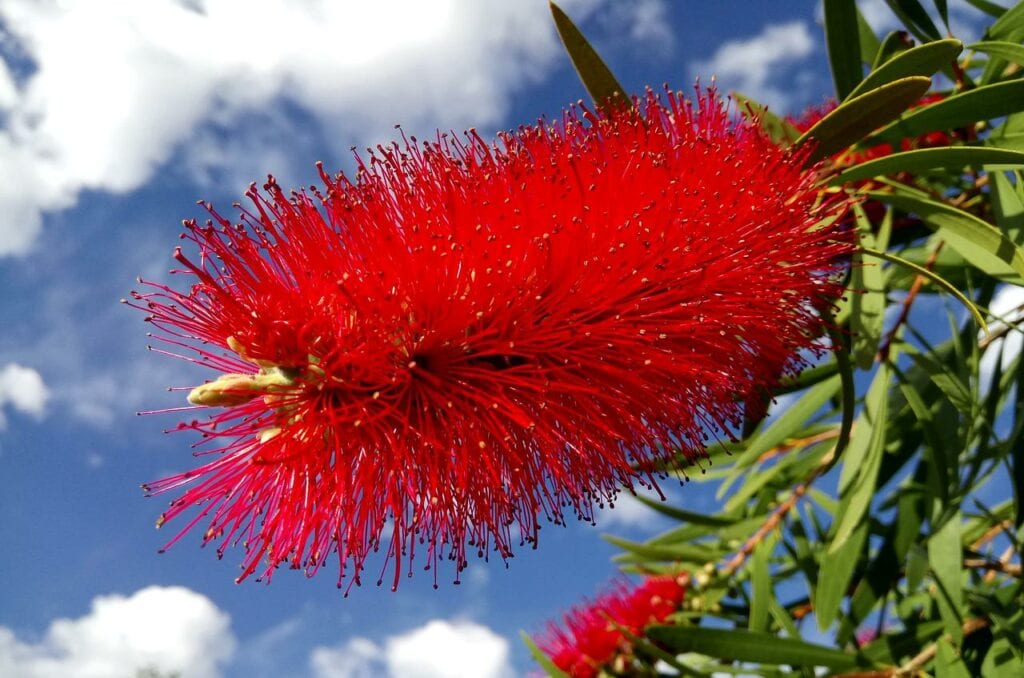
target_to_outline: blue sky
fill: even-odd
[[[173,533],[153,530],[164,499],[144,499],[139,484],[191,466],[188,434],[162,435],[174,416],[135,416],[136,411],[181,405],[181,393],[165,390],[209,377],[186,364],[147,352],[143,318],[119,304],[138,276],[165,281],[182,219],[200,215],[194,201],[207,198],[227,211],[249,183],[272,172],[285,187],[312,183],[317,159],[333,170],[353,167],[349,148],[389,141],[398,122],[412,135],[473,126],[487,134],[557,113],[584,94],[558,45],[543,0],[350,1],[245,3],[228,0],[53,1],[5,0],[0,5],[0,360],[0,540],[8,553],[0,580],[0,675],[53,676],[129,675],[142,666],[182,671],[184,676],[503,676],[524,674],[531,665],[517,631],[539,631],[547,620],[601,587],[614,573],[602,531],[642,538],[665,526],[627,498],[592,525],[544,529],[538,551],[521,550],[507,568],[501,562],[473,563],[459,588],[446,570],[435,592],[429,573],[405,582],[396,594],[369,584],[343,599],[330,572],[311,579],[283,570],[270,585],[233,583],[241,553],[230,551],[223,561],[199,547],[200,529],[162,556],[156,552]],[[679,90],[717,74],[722,90],[737,88],[785,113],[822,100],[831,90],[815,4],[801,0],[700,2],[577,0],[564,2],[631,90],[667,82]],[[673,488],[674,499],[700,511],[713,501],[702,487]],[[894,24],[880,0],[860,3],[877,30]]]

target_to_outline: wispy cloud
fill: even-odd
[[[751,38],[726,42],[720,46],[708,60],[692,64],[691,69],[705,80],[714,75],[725,90],[736,90],[769,106],[777,112],[787,112],[792,102],[790,89],[785,84],[786,67],[792,66],[807,58],[814,51],[815,43],[809,24],[801,21],[794,21],[782,24],[769,24],[759,33]]]

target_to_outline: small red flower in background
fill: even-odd
[[[183,293],[155,283],[133,297],[169,342],[196,352],[198,362],[225,374],[189,395],[193,404],[224,407],[206,420],[181,426],[202,432],[212,462],[147,486],[153,494],[186,487],[159,522],[199,509],[181,532],[206,519],[205,541],[244,545],[243,580],[261,566],[267,578],[281,563],[313,573],[336,552],[341,574],[357,581],[369,553],[382,549],[395,563],[395,586],[405,564],[450,558],[461,571],[471,551],[511,557],[513,544],[536,543],[542,517],[559,524],[570,511],[586,521],[623,486],[653,482],[651,469],[675,447],[692,459],[700,455],[708,435],[724,435],[741,420],[744,402],[761,402],[783,376],[800,368],[800,352],[814,347],[824,325],[820,313],[843,293],[837,273],[849,248],[837,220],[846,203],[819,199],[816,168],[804,168],[804,155],[777,148],[753,124],[733,119],[713,92],[700,97],[697,108],[676,95],[648,96],[610,116],[568,111],[557,124],[523,127],[489,146],[478,135],[380,146],[353,178],[321,174],[325,187],[286,195],[273,180],[248,194],[253,205],[235,225],[212,210],[213,222],[185,225],[196,254],[175,253],[193,284]]]
[[[889,143],[881,143],[861,150],[843,151],[832,158],[834,164],[839,167],[848,167],[874,159],[890,155],[898,151]],[[906,151],[916,149],[950,146],[955,136],[943,130],[935,130],[914,138],[905,138],[900,141],[899,151]],[[804,133],[838,106],[835,100],[830,100],[821,105],[808,107],[798,116],[785,119],[800,133]],[[945,99],[945,95],[938,93],[928,93],[911,106],[908,110],[925,107]]]
[[[546,633],[538,642],[538,646],[556,666],[573,678],[591,678],[620,658],[627,659],[632,656],[631,641],[623,630],[634,636],[642,636],[644,628],[651,624],[664,622],[670,615],[678,611],[685,597],[687,577],[683,575],[679,577],[663,576],[650,577],[635,588],[621,581],[594,601],[572,609],[564,616],[562,626],[550,622]]]

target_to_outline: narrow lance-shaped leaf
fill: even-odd
[[[1019,44],[1005,41],[982,41],[968,46],[968,50],[980,51],[1005,60],[1020,64],[1024,64],[1024,46]]]
[[[812,387],[795,403],[785,409],[779,417],[755,437],[750,440],[747,448],[735,463],[735,469],[729,480],[721,487],[717,496],[723,496],[731,483],[744,469],[755,463],[760,456],[772,448],[782,443],[796,431],[837,392],[841,384],[841,378],[837,375]]]
[[[941,287],[955,297],[968,309],[979,326],[988,334],[989,330],[986,321],[975,304],[955,286],[934,272],[907,260],[887,252],[867,249],[862,247],[861,251],[865,254],[892,262],[910,269]]]
[[[978,121],[989,120],[1024,110],[1024,80],[1015,80],[983,86],[954,95],[932,104],[913,110],[864,141],[868,145],[875,143],[896,141],[906,138],[915,138],[933,130],[947,130],[971,124]]]
[[[751,561],[751,572],[752,592],[751,609],[749,619],[749,630],[757,632],[767,631],[768,627],[770,603],[773,599],[773,588],[770,571],[770,558],[776,542],[774,535],[770,535],[759,543],[755,549]]]
[[[933,3],[948,31],[949,28],[949,16],[947,0],[933,0]]]
[[[830,627],[838,614],[841,603],[845,597],[866,539],[869,525],[868,521],[861,521],[852,534],[836,552],[828,551],[822,556],[817,585],[814,591],[814,609],[819,629],[823,631]]]
[[[875,69],[864,78],[851,93],[852,98],[890,82],[909,76],[930,76],[954,60],[963,48],[963,44],[957,39],[943,39],[911,48],[896,55]]]
[[[918,0],[885,0],[890,8],[911,32],[922,42],[938,39],[942,36],[925,9]]]
[[[856,432],[843,463],[843,470],[840,477],[840,504],[837,521],[833,527],[833,535],[828,550],[831,554],[839,551],[858,526],[874,497],[885,444],[886,422],[888,415],[888,398],[890,371],[887,365],[883,363],[876,373],[865,399],[865,405],[856,425]]]
[[[694,652],[713,657],[722,657],[736,661],[800,667],[824,666],[834,670],[850,669],[856,667],[860,660],[854,655],[835,649],[805,642],[799,639],[779,637],[773,634],[715,628],[672,626],[650,626],[646,632],[650,638],[678,653]]]
[[[851,273],[851,289],[852,287],[850,326],[852,333],[853,353],[856,366],[863,370],[870,369],[874,362],[882,329],[883,317],[886,306],[885,276],[878,261],[864,262],[863,257],[863,250],[858,250],[854,255]],[[860,205],[853,205],[857,225],[856,232],[859,245],[870,250],[876,247],[871,224]]]
[[[867,194],[872,198],[894,206],[906,212],[916,214],[943,239],[969,262],[987,274],[1018,284],[1024,284],[1024,252],[996,227],[969,213],[947,204],[910,195],[872,191]]]
[[[797,145],[813,140],[817,143],[808,160],[813,162],[830,156],[857,142],[870,132],[892,120],[918,100],[930,88],[930,78],[915,76],[898,80],[844,102],[823,118],[797,140]]]
[[[881,42],[868,22],[867,22],[859,8],[856,10],[857,20],[857,26],[861,59],[862,63],[870,67],[874,64],[875,57],[880,52]]]
[[[602,106],[617,97],[625,102],[625,90],[615,77],[604,61],[575,24],[555,2],[549,2],[550,9],[562,42],[583,84],[598,106]]]
[[[836,443],[832,453],[833,460],[839,460],[849,444],[855,415],[856,401],[854,370],[845,346],[845,341],[836,323],[832,320],[829,324],[828,334],[832,344],[841,382],[841,392],[842,404],[840,428]]]
[[[838,100],[845,100],[863,78],[858,32],[849,29],[857,23],[856,0],[823,0],[825,34],[830,64]]]
[[[963,605],[963,596],[961,580],[962,560],[962,551],[960,531],[960,512],[953,515],[933,533],[928,542],[928,560],[939,590],[936,598],[947,632],[959,642],[963,638],[961,612]]]
[[[875,71],[891,59],[908,50],[914,47],[914,42],[905,31],[891,31],[879,45],[877,51],[871,63],[871,72]]]
[[[969,4],[983,12],[988,14],[993,17],[998,18],[1002,16],[1006,11],[1006,7],[987,0],[964,0]]]
[[[927,170],[942,169],[958,170],[968,167],[980,167],[984,165],[1024,165],[1024,152],[1006,149],[974,146],[961,146],[912,150],[885,156],[862,163],[844,171],[833,179],[832,183],[836,185],[899,172],[919,172]]]
[[[1005,11],[989,28],[986,36],[998,40],[1017,41],[1024,36],[1024,3],[1018,3]]]

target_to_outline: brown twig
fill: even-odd
[[[722,568],[721,573],[728,578],[737,572],[765,537],[778,527],[789,512],[793,509],[815,481],[826,471],[830,468],[833,454],[829,453],[822,460],[818,467],[805,480],[795,487],[789,497],[776,508],[766,520]]]
[[[1022,568],[1020,564],[1005,562],[1001,559],[997,561],[990,560],[982,558],[969,558],[964,560],[963,564],[964,568],[989,570],[991,574],[999,572],[1018,578],[1022,578]]]
[[[1007,318],[1012,315],[1016,318],[1012,321],[1001,321],[997,328],[993,329],[985,336],[979,340],[978,345],[980,349],[985,349],[995,341],[1004,337],[1011,332],[1022,330],[1020,323],[1021,319],[1020,314],[1024,309],[1024,305],[1020,305],[1002,317]]]
[[[1012,527],[1013,523],[1008,519],[1007,519],[989,528],[987,531],[971,544],[971,549],[976,551],[993,539],[1006,529]]]
[[[939,641],[935,641],[927,646],[910,660],[892,673],[892,677],[909,678],[922,674],[921,669],[936,656]],[[973,618],[965,621],[962,627],[962,631],[964,638],[988,626],[990,622],[986,619],[980,618]],[[947,634],[941,640],[948,640],[952,638]]]
[[[796,448],[801,448],[838,437],[839,433],[839,427],[815,435],[802,438],[788,440],[783,443],[764,452],[757,460],[758,464],[766,462],[777,456]]]
[[[900,315],[880,346],[876,358],[877,362],[885,362],[888,358],[891,346],[902,326],[906,323],[912,306],[921,289],[927,280],[923,275],[917,275],[902,303]],[[940,253],[944,243],[941,240],[928,257],[924,267],[931,272]]]

